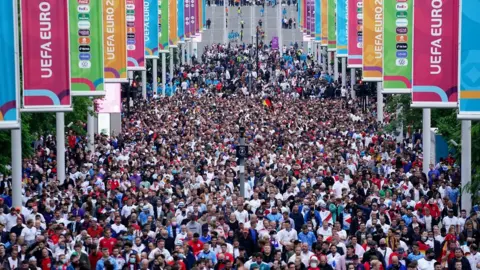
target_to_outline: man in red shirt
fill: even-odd
[[[105,236],[103,239],[101,239],[99,243],[100,249],[107,248],[110,254],[111,253],[112,253],[115,246],[117,242],[117,239],[111,237],[111,231],[108,227],[104,232]]]
[[[87,230],[88,234],[93,238],[97,238],[100,237],[103,232],[103,228],[97,224],[96,220],[91,219],[90,225],[88,229]]]
[[[200,241],[199,240],[199,234],[194,232],[193,239],[188,242],[188,245],[193,248],[192,249],[195,256],[203,250],[203,248],[204,244]]]
[[[234,262],[234,258],[232,254],[227,252],[227,244],[222,242],[221,247],[222,252],[217,254],[217,259],[219,259],[219,257],[222,253],[224,255],[224,259],[227,260],[231,261],[232,263]]]

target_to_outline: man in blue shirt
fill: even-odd
[[[204,243],[204,245],[203,249],[197,256],[197,260],[204,259],[206,259],[211,260],[213,265],[215,265],[217,262],[217,258],[215,252],[211,251],[210,250],[210,243]]]
[[[96,270],[103,270],[107,268],[105,266],[108,264],[112,265],[114,270],[118,270],[118,266],[115,259],[111,257],[110,257],[109,253],[108,248],[104,247],[103,249],[102,247],[102,254],[103,254],[102,258],[98,261],[96,266]]]
[[[313,244],[317,242],[314,233],[308,229],[308,225],[304,224],[302,227],[302,231],[298,234],[298,240],[303,243],[307,243],[310,251],[312,248]]]

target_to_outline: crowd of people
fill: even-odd
[[[480,236],[477,212],[466,213],[459,205],[459,170],[452,157],[443,159],[426,174],[422,172],[421,134],[415,133],[400,141],[384,130],[382,124],[377,122],[374,109],[361,107],[358,101],[321,69],[321,65],[295,44],[282,48],[283,55],[266,44],[258,46],[214,44],[192,65],[178,66],[172,77],[176,90],[172,97],[153,97],[147,101],[137,100],[129,115],[123,115],[122,130],[116,134],[96,134],[94,151],[88,151],[85,137],[70,131],[67,140],[67,178],[56,178],[56,149],[54,136],[47,134],[34,143],[36,155],[23,163],[23,206],[11,207],[11,176],[0,175],[0,269],[54,269],[71,270],[75,269],[262,270],[347,270],[480,269],[478,247]],[[241,135],[249,148],[244,170],[240,169],[236,154]],[[240,194],[240,176],[245,175],[244,194]]]

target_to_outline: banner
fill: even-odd
[[[191,35],[190,22],[190,6],[191,0],[183,0],[184,2],[184,37],[187,39],[189,39]]]
[[[307,29],[308,22],[307,18],[308,10],[307,0],[302,0],[302,7],[303,5],[302,12],[302,28],[304,33],[306,33]]]
[[[146,70],[145,61],[145,37],[144,33],[145,29],[144,24],[144,0],[126,0],[126,10],[127,32],[127,54],[128,58],[127,70]]]
[[[66,0],[52,0],[34,1],[38,3],[33,5],[31,0],[21,0],[21,16],[22,20],[21,27],[22,41],[23,79],[23,106],[31,111],[43,111],[47,110],[56,111],[64,111],[71,108],[71,92],[69,48],[68,36],[69,32],[68,5]],[[87,13],[90,9],[89,5],[84,5],[77,10]],[[82,47],[81,50],[87,51],[87,47]],[[7,79],[14,79],[14,77]]]
[[[310,18],[311,19],[310,24],[310,35],[313,39],[315,36],[315,0],[310,0],[309,5],[310,3],[310,9],[311,13]]]
[[[0,93],[0,129],[6,129],[17,128],[20,126],[19,119],[19,109],[20,101],[18,100],[20,83],[19,76],[19,66],[18,27],[17,6],[14,5],[15,1],[6,1],[0,10],[1,17],[0,24],[2,42],[0,42],[0,57],[2,60],[2,65],[0,65],[0,72],[8,79],[3,80],[3,85],[2,90]]]
[[[206,21],[206,0],[201,0],[202,2],[201,14],[202,14],[201,26],[201,30],[204,29],[205,29]]]
[[[451,63],[458,63],[458,0],[444,0],[442,6],[443,11],[441,17],[438,17],[430,23],[426,24],[418,23],[413,25],[413,53],[412,57],[413,67],[412,96],[412,107],[441,107],[456,108],[458,99],[458,66]],[[413,17],[413,21],[420,22],[429,17],[438,9],[430,3],[418,0],[414,2]],[[441,48],[449,48],[444,50]]]
[[[348,31],[348,49],[347,68],[362,68],[362,56],[363,34],[363,0],[348,0],[348,8],[347,6],[348,14]]]
[[[328,51],[336,51],[336,0],[328,0]]]
[[[279,38],[276,36],[275,35],[272,39],[272,43],[271,48],[274,50],[279,50]]]
[[[104,59],[102,22],[102,3],[99,1],[92,1],[87,4],[79,4],[83,2],[76,0],[69,0],[69,14],[70,44],[71,90],[71,94],[75,96],[86,95],[90,96],[105,95],[104,86]]]
[[[310,36],[311,32],[311,16],[312,12],[311,7],[311,3],[310,5],[311,0],[306,0],[306,23],[305,27],[307,36]]]
[[[477,14],[478,8],[478,0],[462,0],[460,7],[460,25],[459,60],[459,107],[459,113],[458,118],[463,119],[480,119],[480,77],[479,73],[480,67],[480,40],[478,34],[477,34],[480,28],[480,19]]]
[[[125,0],[111,0],[109,1],[103,1],[103,21],[104,43],[104,74],[106,83],[119,82],[128,82],[127,77],[127,47],[126,24],[127,26],[126,17],[126,4]]]
[[[200,33],[200,9],[199,5],[200,1],[198,0],[196,0],[194,1],[195,5],[195,25],[195,31],[196,35],[199,35]]]
[[[177,5],[175,1],[176,0],[169,0],[169,46],[174,47],[176,47],[178,43],[177,28],[178,22]]]
[[[105,91],[106,93],[104,98],[95,100],[95,111],[98,113],[121,113],[121,107],[122,109],[121,100],[121,83],[110,83],[105,85]]]
[[[168,52],[169,38],[169,30],[168,28],[169,18],[168,14],[169,10],[168,1],[170,0],[159,0],[159,48],[160,52]]]
[[[145,0],[144,5],[144,9],[145,31],[144,29],[145,35],[145,59],[159,59],[158,46],[158,34],[159,30],[158,15],[158,0]]]
[[[347,31],[347,0],[337,0],[336,13],[336,41],[337,57],[348,57]]]
[[[316,43],[321,42],[321,0],[315,0],[315,41],[318,42]]]
[[[383,77],[383,10],[383,1],[364,1],[363,4],[363,74],[363,81],[382,81]]]
[[[300,30],[302,30],[302,13],[303,15],[302,10],[303,6],[302,5],[303,0],[297,0],[298,5],[297,12],[297,19],[298,25]]]
[[[195,0],[190,0],[189,9],[189,14],[190,22],[189,20],[190,30],[190,37],[192,38],[196,35],[195,28],[195,24],[196,20],[195,15],[195,7],[196,5]],[[233,12],[233,10],[230,11]]]
[[[328,30],[329,32],[328,23],[328,1],[330,0],[321,0],[321,45],[324,46],[328,46]]]
[[[412,69],[413,13],[413,0],[402,0],[401,2],[385,1],[384,8],[384,46],[389,50],[384,50],[383,70],[383,92],[391,94],[410,93],[411,89],[412,73]]]
[[[185,37],[185,13],[184,15],[185,10],[184,6],[185,2],[184,1],[186,0],[177,0],[178,21],[177,36],[178,34],[179,42],[183,42]]]

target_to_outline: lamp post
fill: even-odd
[[[236,155],[238,159],[239,163],[239,170],[240,190],[240,195],[245,198],[245,159],[248,155],[248,148],[245,144],[245,127],[240,127],[239,130],[239,144],[237,147]]]

